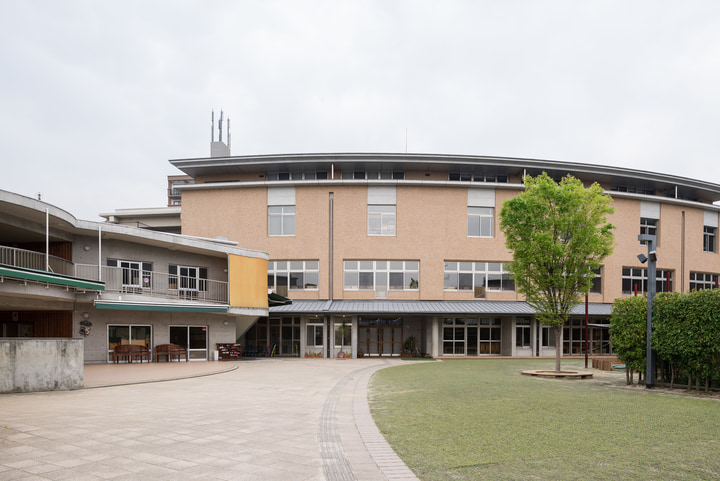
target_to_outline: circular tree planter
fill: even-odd
[[[527,370],[522,372],[522,374],[525,375],[537,377],[553,378],[574,379],[584,379],[593,377],[593,373],[586,371],[562,371],[556,372],[553,370]]]

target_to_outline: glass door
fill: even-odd
[[[190,361],[197,360],[208,360],[207,333],[207,326],[170,326],[170,343],[186,347],[188,351],[188,358]]]
[[[144,346],[151,350],[152,346],[152,326],[148,325],[108,325],[108,362],[113,362],[113,352],[116,346],[130,344]]]
[[[314,317],[308,319],[308,323],[306,325],[305,357],[322,357],[324,350],[324,321],[320,318]]]

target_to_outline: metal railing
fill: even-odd
[[[140,294],[171,299],[182,299],[225,304],[228,304],[228,282],[197,278],[159,272],[128,268],[102,266],[102,279],[99,279],[98,265],[75,264],[75,277],[91,280],[102,280],[105,284],[105,292],[110,292]]]
[[[46,254],[32,251],[4,246],[0,246],[0,264],[15,267],[46,271]],[[54,256],[47,256],[50,272],[58,274],[71,276],[74,275],[74,270],[73,263],[64,259]]]

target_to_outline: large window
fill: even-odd
[[[652,235],[657,236],[658,226],[658,219],[642,218],[640,220],[640,234]],[[647,245],[647,241],[641,241],[641,244]]]
[[[443,318],[443,355],[462,355],[466,356],[489,355],[501,355],[501,346],[502,324],[500,319],[456,318]]]
[[[656,246],[659,245],[659,228],[658,230],[660,215],[660,202],[641,201],[640,210],[640,234],[656,236]],[[648,241],[641,241],[641,244],[647,245]]]
[[[495,291],[515,291],[515,286],[514,281],[509,272],[505,268],[503,263],[483,262],[459,262],[451,261],[444,264],[444,286],[445,290],[465,290],[474,292],[477,298],[484,298],[486,290]]]
[[[310,317],[306,326],[306,348],[305,355],[323,355],[324,351],[324,323],[322,318],[318,317]]]
[[[318,290],[319,264],[318,260],[296,261],[270,261],[268,264],[268,288],[282,294],[290,290]]]
[[[595,277],[593,278],[591,287],[589,293],[602,294],[602,267],[593,270]]]
[[[185,347],[188,351],[188,357],[190,361],[199,360],[208,360],[208,343],[207,326],[170,326],[169,331],[169,339],[170,343]]]
[[[396,290],[417,290],[419,286],[419,261],[356,261],[344,261],[344,290],[373,290],[377,291]]]
[[[623,294],[633,294],[636,292],[640,294],[647,292],[647,269],[639,268],[631,268],[625,267],[622,271],[622,284]],[[672,271],[668,270],[662,270],[658,269],[656,272],[656,292],[672,292]]]
[[[694,290],[713,289],[718,288],[718,274],[706,273],[694,272],[690,271],[690,279],[689,286],[690,290]]]

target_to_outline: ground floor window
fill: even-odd
[[[113,352],[116,346],[121,345],[126,345],[130,344],[143,346],[152,349],[152,326],[148,325],[107,325],[108,355],[107,362],[113,362]]]
[[[502,335],[500,319],[454,318],[443,318],[443,355],[463,355],[467,356],[488,355],[492,354],[497,355],[501,354],[501,339]]]
[[[335,322],[334,327],[334,344],[337,352],[343,352],[345,356],[351,357],[352,339],[352,331],[350,322]]]
[[[542,334],[541,344],[542,348],[549,349],[554,349],[556,344],[556,340],[555,331],[553,327],[547,326],[542,326],[541,332]]]
[[[362,354],[372,356],[398,356],[401,354],[403,341],[403,319],[360,318],[358,322],[358,355]]]
[[[528,318],[517,318],[516,321],[516,338],[515,343],[518,348],[531,348],[531,320]]]
[[[170,326],[169,337],[170,343],[186,347],[188,351],[188,360],[208,360],[207,333],[207,326]]]
[[[718,274],[695,272],[690,271],[690,279],[689,286],[691,291],[693,290],[714,289],[718,288]]]
[[[581,355],[585,353],[585,323],[584,319],[572,319],[565,324],[563,328],[563,355]],[[588,349],[590,355],[607,354],[611,354],[609,331],[607,327],[595,325],[596,326],[588,326]]]

